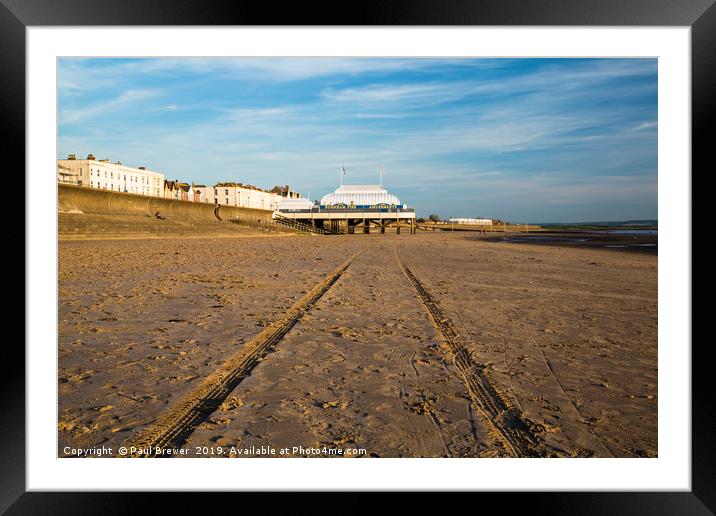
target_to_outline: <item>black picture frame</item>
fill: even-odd
[[[692,76],[692,170],[701,169],[704,173],[714,168],[709,161],[716,117],[716,7],[713,0],[532,0],[453,0],[448,3],[435,0],[374,0],[351,3],[322,2],[273,4],[238,0],[127,0],[110,2],[106,0],[0,0],[0,107],[4,123],[1,127],[3,147],[13,150],[14,170],[25,169],[25,29],[32,26],[143,25],[431,25],[666,26],[691,26]],[[491,498],[510,497],[510,507],[524,504],[529,510],[554,514],[713,514],[716,510],[716,468],[713,389],[707,382],[711,373],[706,342],[692,348],[692,492],[486,493],[479,496]],[[137,493],[25,492],[25,449],[32,444],[25,441],[25,374],[23,350],[14,343],[6,342],[6,352],[15,354],[2,376],[2,415],[0,419],[0,510],[12,514],[117,514],[132,511],[140,504]],[[170,505],[186,506],[186,494],[144,493],[143,497],[160,498],[165,510],[171,510]],[[25,192],[31,192],[30,170],[25,172]]]

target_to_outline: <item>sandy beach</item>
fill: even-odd
[[[181,423],[182,445],[193,456],[262,456],[265,448],[293,450],[287,456],[313,456],[308,449],[363,449],[365,457],[657,457],[657,255],[602,248],[493,242],[469,234],[432,232],[413,235],[387,234],[261,238],[118,240],[59,242],[58,457],[72,456],[65,448],[111,447],[116,450],[149,435],[168,435],[165,423],[182,407],[198,406],[204,387],[236,365],[236,385],[212,396],[212,409]],[[276,338],[266,345],[258,335],[276,328]],[[318,286],[323,285],[311,301],[302,303]]]

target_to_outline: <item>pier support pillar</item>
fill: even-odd
[[[400,234],[401,232],[400,219],[397,219],[396,223],[397,229],[397,234]]]
[[[380,222],[380,232],[381,234],[385,234],[385,224],[384,220],[381,219]]]

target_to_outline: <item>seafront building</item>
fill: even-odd
[[[212,186],[164,179],[163,173],[148,170],[144,167],[127,167],[120,162],[112,163],[107,159],[97,159],[90,153],[86,159],[78,159],[72,153],[68,158],[57,160],[58,183],[103,190],[215,205],[214,215],[221,206],[262,210],[273,212],[272,217],[277,223],[316,233],[355,233],[358,229],[365,233],[370,233],[372,227],[385,234],[387,228],[394,228],[399,235],[402,227],[414,234],[417,230],[415,211],[381,185],[341,185],[333,192],[323,196],[320,202],[301,197],[298,192],[293,192],[289,185],[276,186],[270,190],[264,190],[255,186],[234,182],[220,182]],[[453,219],[471,223],[488,224],[492,222],[487,219]]]
[[[333,192],[322,197],[320,204],[322,208],[332,208],[336,209],[349,208],[386,208],[391,206],[398,207],[407,208],[407,205],[402,205],[399,200],[395,195],[391,194],[381,185],[342,185]]]
[[[448,222],[457,224],[474,225],[493,225],[493,219],[473,218],[449,218]]]
[[[286,211],[309,210],[315,207],[314,202],[308,199],[299,197],[297,198],[282,198],[279,202],[277,207],[277,211]]]
[[[217,204],[276,211],[280,201],[285,198],[295,198],[298,194],[290,191],[289,187],[276,187],[270,191],[266,191],[250,185],[245,185],[241,183],[230,182],[218,183],[214,186],[194,185],[194,190],[199,191],[199,201]]]
[[[202,202],[223,205],[270,210],[275,211],[281,199],[295,199],[300,197],[299,192],[293,192],[289,185],[277,186],[267,191],[254,186],[233,182],[220,182],[213,186],[202,185],[175,180],[165,180],[164,174],[149,170],[145,167],[132,168],[124,165],[120,162],[112,163],[107,159],[97,159],[93,154],[89,154],[86,159],[77,159],[76,155],[70,154],[67,159],[57,159],[57,177],[59,183],[69,184],[93,188],[194,202]]]
[[[280,202],[275,218],[289,220],[334,232],[355,233],[357,229],[365,233],[370,233],[373,227],[384,233],[388,227],[395,228],[398,234],[402,227],[414,234],[416,229],[414,209],[401,202],[397,196],[389,192],[381,185],[342,185],[333,192],[323,196],[319,204],[315,205],[306,198]]]
[[[75,154],[70,154],[67,159],[57,160],[58,174],[58,182],[115,191],[159,197],[163,197],[164,177],[162,173],[149,170],[144,167],[135,168],[126,166],[119,162],[112,163],[107,159],[98,159],[90,153],[85,159],[77,159]]]
[[[180,182],[176,179],[172,181],[166,180],[164,182],[164,197],[178,200],[182,200],[192,202],[200,202],[200,195],[193,184]]]

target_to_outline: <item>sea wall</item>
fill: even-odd
[[[270,224],[272,220],[272,210],[267,210],[229,206],[216,206],[209,203],[200,203],[146,196],[71,185],[58,184],[58,211],[69,213],[102,214],[110,214],[119,215],[124,214],[153,216],[158,212],[167,219],[191,221],[214,221],[218,220],[250,225],[263,224]]]

